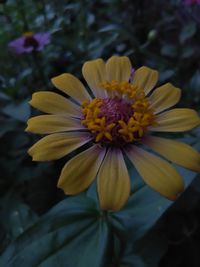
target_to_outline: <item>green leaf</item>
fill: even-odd
[[[131,197],[125,208],[119,212],[111,215],[112,222],[117,232],[125,238],[134,242],[139,239],[143,237],[148,230],[152,227],[165,211],[172,203],[172,202],[162,197],[157,193],[152,190],[147,186],[145,185],[131,196]]]
[[[103,218],[96,208],[95,202],[91,199],[82,195],[65,199],[56,206],[37,223],[20,236],[6,251],[3,255],[0,262],[0,266],[13,267],[23,266],[36,267],[61,267],[72,266],[83,267],[88,266],[99,267],[103,265],[105,251],[107,246],[108,238],[108,228]]]
[[[110,218],[112,223],[119,235],[123,235],[123,238],[129,239],[133,242],[143,237],[159,219],[162,215],[174,202],[167,199],[156,192],[142,182],[142,178],[138,174],[134,168],[129,169],[130,175],[131,173],[133,187],[132,190],[132,194],[126,206],[120,211],[116,213],[110,213]],[[196,175],[197,174],[193,172],[177,166],[178,171],[182,176],[185,182],[185,185],[187,188]]]
[[[165,70],[161,72],[160,71],[160,75],[159,80],[162,82],[164,82],[172,78],[172,76],[176,73],[172,70],[166,69],[168,70]]]
[[[171,44],[164,44],[162,48],[161,49],[161,54],[165,56],[172,57],[170,58],[176,57],[178,53],[177,48],[175,45]]]
[[[194,91],[196,94],[197,92],[197,96],[199,96],[200,88],[200,72],[198,69],[193,75],[190,81],[189,85],[190,89]]]
[[[18,194],[12,194],[8,193],[4,198],[1,198],[0,211],[0,217],[4,219],[0,222],[6,231],[8,236],[9,236],[10,241],[17,237],[25,231],[28,227],[36,222],[38,218],[36,214],[29,208],[29,206],[22,202],[22,200],[16,195]]]
[[[142,267],[149,267],[142,259],[142,258],[136,255],[133,251],[133,247],[134,246],[130,245],[126,247],[122,256],[120,260],[120,267],[133,267],[137,266]]]
[[[0,104],[2,108],[2,104],[3,105],[9,101],[10,101],[10,100],[9,96],[8,96],[2,92],[0,92]]]
[[[161,247],[157,256],[152,257],[151,261],[147,262],[153,267],[159,260],[166,248],[159,245],[159,241],[154,238],[154,232],[150,237],[149,242],[148,232],[157,222],[166,210],[173,202],[166,199],[155,192],[143,183],[141,178],[131,166],[128,166],[133,182],[132,195],[124,209],[118,212],[111,212],[103,213],[98,210],[96,200],[95,183],[88,193],[89,197],[84,194],[74,197],[69,197],[58,204],[31,227],[16,239],[16,241],[10,245],[1,258],[0,265],[8,267],[28,266],[33,267],[55,267],[76,266],[80,267],[91,266],[98,267],[105,266],[108,251],[116,252],[109,257],[117,263],[117,254],[121,254],[124,245],[133,247],[131,251],[125,253],[122,259],[121,264],[125,266],[132,266],[136,265],[145,266],[147,252],[153,255],[156,246]],[[194,177],[194,173],[178,168],[186,178],[187,181],[186,186]],[[114,247],[107,247],[110,243]],[[155,242],[154,246],[151,245],[154,240]],[[113,240],[112,244],[109,240]]]
[[[110,24],[108,25],[107,25],[99,29],[98,32],[102,32],[115,31],[119,29],[119,26],[115,24]]]
[[[190,46],[185,46],[187,47],[184,47],[181,54],[181,58],[186,59],[187,58],[191,58],[195,52],[194,48]]]
[[[9,228],[13,237],[17,237],[25,231],[25,229],[26,229],[37,220],[37,217],[35,213],[33,213],[27,205],[23,203],[15,203],[15,202],[13,203],[12,212],[9,213],[9,221],[8,219]],[[8,228],[8,225],[7,226]]]
[[[191,21],[191,22],[185,25],[182,29],[180,33],[179,39],[181,44],[185,43],[185,41],[192,37],[193,37],[196,32],[197,28],[195,22]]]
[[[138,266],[154,267],[159,265],[160,260],[167,250],[168,245],[166,236],[164,236],[159,226],[158,227],[156,223],[156,226],[152,229],[142,238],[133,244],[132,249],[132,254],[129,255],[137,255],[137,256],[143,264]]]
[[[166,240],[163,241],[163,236],[160,236],[155,227],[155,231],[153,227],[159,220],[169,207],[176,203],[168,200],[160,195],[142,182],[140,177],[132,167],[129,171],[131,175],[133,183],[132,194],[125,208],[117,213],[110,213],[109,216],[110,222],[113,228],[114,233],[127,247],[124,251],[120,262],[122,266],[131,267],[137,266],[152,267],[157,266],[160,259],[167,249],[166,244]],[[186,189],[197,174],[180,167],[176,167],[184,180]]]
[[[12,103],[7,105],[7,106],[2,109],[3,113],[11,117],[12,118],[16,119],[25,123],[30,116],[30,106],[27,101],[27,99],[19,104]]]
[[[1,137],[7,133],[8,132],[12,131],[16,129],[18,125],[17,123],[18,123],[17,121],[11,118],[7,119],[3,118],[0,118],[0,125],[1,123],[0,132],[0,137]]]

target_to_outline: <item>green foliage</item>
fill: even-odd
[[[108,240],[108,227],[105,222],[104,218],[96,209],[94,202],[88,198],[80,196],[64,200],[56,206],[32,227],[25,232],[16,241],[5,253],[2,258],[2,265],[11,266],[23,266],[27,265],[34,266],[59,266],[63,267],[67,265],[72,266],[101,266]]]
[[[182,89],[183,94],[181,105],[185,107],[194,108],[199,112],[200,100],[200,76],[199,69],[200,55],[199,50],[200,22],[199,17],[200,5],[185,6],[181,0],[161,1],[134,0],[68,1],[40,1],[8,0],[0,2],[0,41],[0,152],[0,254],[0,266],[13,267],[35,266],[48,267],[84,266],[156,267],[164,259],[163,267],[173,266],[165,260],[169,255],[171,247],[168,234],[175,231],[175,217],[172,216],[172,223],[166,227],[167,221],[166,212],[184,214],[184,221],[188,214],[193,213],[195,225],[199,223],[198,217],[200,200],[198,177],[189,185],[196,174],[179,168],[180,172],[184,177],[187,190],[174,205],[144,185],[130,165],[129,169],[132,179],[132,194],[128,203],[120,212],[114,213],[100,211],[96,194],[96,184],[89,188],[87,192],[75,197],[66,198],[60,190],[56,189],[56,185],[62,165],[68,158],[55,163],[33,163],[26,152],[37,138],[24,132],[27,118],[35,113],[28,104],[33,92],[53,89],[50,78],[64,72],[69,72],[81,78],[81,66],[86,60],[102,57],[106,59],[114,54],[130,56],[135,68],[145,65],[160,70],[160,83],[171,82]],[[8,48],[8,43],[28,31],[39,32],[50,32],[51,42],[41,52],[18,55]],[[190,133],[176,134],[177,138],[182,139],[199,149],[199,128]],[[181,240],[190,242],[191,235],[183,231]],[[185,263],[180,261],[175,267]],[[182,241],[176,246],[182,247]]]
[[[139,246],[141,245],[134,241],[140,239],[160,216],[170,203],[164,199],[160,200],[160,197],[145,186],[140,192],[134,194],[126,208],[121,212],[115,214],[103,212],[97,209],[94,199],[82,195],[75,197],[68,198],[62,201],[51,210],[26,231],[12,244],[8,248],[1,258],[1,264],[9,267],[22,266],[48,266],[103,266],[106,264],[117,264],[117,260],[122,262],[127,263],[129,259],[126,253],[130,253],[130,257],[134,259],[133,264],[137,261],[145,262],[145,251],[142,259],[136,254]],[[111,243],[115,247],[122,246],[125,241],[129,246],[120,260],[120,250],[116,256],[116,251],[112,251]],[[144,205],[145,200],[149,199],[150,195],[152,202],[148,207],[151,212],[151,219],[150,221]],[[147,195],[147,199],[140,199],[145,192]],[[157,260],[154,258],[152,263],[153,265]],[[148,240],[149,237],[143,240]]]
[[[129,201],[122,211],[116,212],[104,212],[99,209],[95,186],[90,189],[87,197],[84,193],[74,197],[69,197],[60,202],[25,231],[10,245],[2,256],[0,263],[8,267],[23,266],[29,265],[31,267],[42,266],[40,267],[85,266],[107,266],[121,264],[121,266],[150,266],[154,267],[158,262],[166,250],[166,244],[163,244],[164,236],[159,237],[157,229],[151,229],[172,203],[159,195],[141,182],[142,181],[132,168],[131,172],[133,180],[134,191]],[[187,176],[190,180],[194,177],[194,173],[190,172]],[[27,215],[27,208],[24,207],[23,214]],[[16,210],[11,214],[16,216]],[[32,224],[33,220],[31,216]]]

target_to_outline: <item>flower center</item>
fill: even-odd
[[[145,96],[143,91],[139,90],[133,85],[127,82],[119,83],[115,81],[103,83],[102,86],[108,93],[108,97],[100,99],[101,98],[96,98],[91,101],[85,101],[82,105],[82,114],[83,112],[82,123],[83,125],[90,130],[96,142],[115,144],[122,145],[120,144],[128,143],[140,140],[146,132],[148,126],[155,124],[153,112],[149,107],[149,102]]]
[[[32,48],[37,49],[39,45],[38,41],[34,38],[34,36],[32,32],[27,32],[23,34],[25,38],[24,41],[24,47],[34,47]]]

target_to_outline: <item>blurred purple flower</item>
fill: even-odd
[[[184,0],[184,4],[189,5],[196,4],[200,4],[200,0]]]
[[[26,33],[22,36],[12,41],[8,44],[8,47],[12,49],[15,53],[19,54],[26,53],[30,53],[36,51],[41,51],[50,41],[50,34],[46,32],[40,33],[35,33],[30,32]]]

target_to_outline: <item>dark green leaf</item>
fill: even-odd
[[[30,116],[30,106],[27,101],[28,100],[26,100],[19,104],[16,104],[12,103],[8,105],[4,108],[2,109],[3,113],[11,117],[23,122],[26,122],[27,120]]]
[[[119,27],[119,26],[114,24],[110,24],[105,26],[100,29],[99,28],[99,32],[103,32],[114,31],[120,28]]]
[[[187,40],[193,36],[196,32],[197,27],[196,26],[195,22],[192,21],[190,22],[183,27],[180,33],[179,39],[182,44]]]
[[[156,228],[152,229],[166,211],[174,202],[168,200],[157,193],[141,182],[141,179],[133,168],[128,168],[133,181],[133,193],[125,208],[117,213],[110,213],[109,216],[113,229],[113,231],[127,246],[122,256],[121,261],[122,266],[133,267],[131,266],[152,267],[157,266],[160,259],[167,249],[166,244],[166,240],[158,233]],[[195,173],[184,169],[178,166],[178,170],[184,179],[186,187],[188,186],[196,175]]]
[[[128,170],[130,171],[133,183],[133,193],[124,209],[116,213],[111,213],[110,216],[112,223],[116,228],[120,235],[122,235],[133,242],[143,237],[158,220],[166,210],[173,202],[166,199],[146,185],[142,181],[142,180],[133,168]],[[186,187],[189,185],[196,175],[196,173],[190,171],[180,167],[176,167],[182,176],[185,182]]]
[[[161,49],[161,54],[165,56],[172,57],[172,58],[177,56],[178,53],[177,48],[175,45],[169,44],[165,44]]]
[[[185,46],[182,52],[181,56],[183,59],[192,57],[195,52],[194,48],[189,46],[186,47]]]
[[[60,267],[73,266],[82,267],[89,266],[98,267],[103,266],[104,256],[108,240],[108,228],[103,218],[96,209],[94,201],[88,197],[80,196],[64,199],[63,201],[56,206],[37,223],[21,235],[7,250],[2,257],[0,262],[3,266],[12,267],[25,266],[34,267],[38,266],[43,267]]]
[[[4,118],[0,118],[0,125],[1,123],[0,132],[0,137],[1,137],[8,132],[11,131],[15,130],[17,127],[18,123],[15,119],[11,118],[8,119]]]
[[[5,197],[1,199],[0,212],[1,217],[5,219],[1,222],[9,237],[12,240],[17,237],[25,231],[30,225],[34,224],[37,220],[37,215],[30,209],[28,205],[24,204],[20,198],[15,194],[9,194],[5,196]]]

